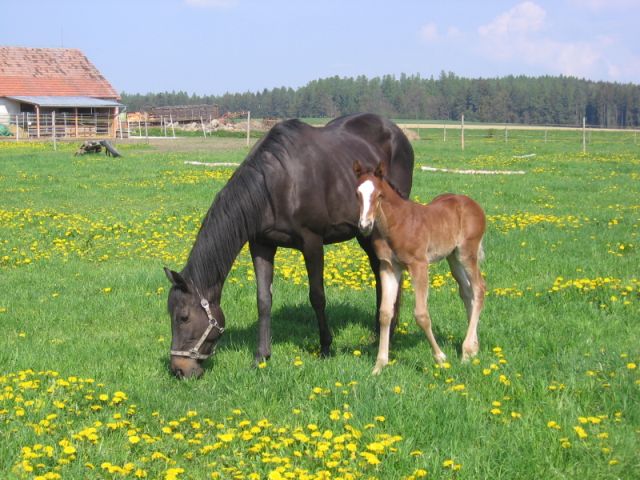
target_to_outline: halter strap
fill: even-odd
[[[206,312],[209,322],[208,326],[194,347],[189,350],[185,350],[181,351],[177,350],[170,350],[171,355],[176,356],[181,356],[199,360],[205,360],[215,353],[215,347],[210,354],[204,354],[199,352],[199,350],[213,328],[217,328],[220,334],[224,333],[224,328],[220,326],[215,318],[212,314],[208,301],[197,292],[200,297],[200,305]]]

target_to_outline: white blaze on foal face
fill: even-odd
[[[374,184],[371,180],[367,180],[358,187],[358,191],[360,202],[360,210],[359,227],[362,232],[366,234],[370,233],[370,232],[373,227],[373,222],[374,212],[372,211],[373,203],[373,194],[375,190]]]

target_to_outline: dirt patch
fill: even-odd
[[[155,150],[161,152],[209,152],[235,150],[245,149],[248,151],[251,146],[255,143],[255,139],[250,139],[250,146],[247,148],[246,139],[233,138],[207,137],[206,139],[202,137],[182,137],[174,138],[164,137],[154,138],[152,137],[148,139],[148,145]],[[140,138],[118,139],[116,144],[137,145],[147,145],[147,138]]]

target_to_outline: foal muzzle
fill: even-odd
[[[374,223],[371,221],[365,220],[367,221],[359,221],[358,226],[359,229],[361,233],[365,236],[369,236],[371,233],[373,229]]]

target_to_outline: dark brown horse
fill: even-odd
[[[271,319],[273,264],[277,247],[295,248],[302,252],[309,278],[310,300],[318,321],[321,352],[324,356],[329,353],[332,337],[325,315],[325,298],[323,280],[323,245],[347,240],[356,237],[368,255],[375,277],[379,279],[378,262],[369,241],[358,233],[358,209],[354,197],[356,181],[351,169],[356,159],[372,169],[382,161],[403,196],[407,197],[411,188],[414,157],[412,148],[406,137],[396,125],[376,115],[358,114],[336,119],[322,128],[316,128],[296,120],[285,121],[273,127],[253,149],[215,199],[204,219],[186,265],[180,273],[164,269],[173,286],[169,292],[168,307],[172,323],[171,370],[178,377],[200,376],[203,372],[202,362],[211,355],[225,327],[225,318],[220,306],[223,285],[234,260],[248,240],[257,280],[258,326],[258,344],[254,361],[259,362],[271,356]],[[377,286],[378,304],[381,289]]]
[[[427,304],[429,282],[428,277],[429,264],[447,258],[452,274],[459,286],[459,291],[467,312],[468,329],[462,348],[464,361],[478,353],[477,327],[485,296],[485,283],[481,275],[479,263],[483,255],[482,240],[486,226],[485,215],[482,208],[472,199],[464,195],[444,194],[437,197],[426,206],[405,199],[385,180],[386,166],[381,163],[374,171],[366,170],[356,160],[354,167],[358,185],[357,190],[359,209],[359,228],[362,234],[370,235],[376,255],[380,261],[380,276],[382,287],[382,299],[379,309],[380,334],[378,355],[373,374],[379,374],[388,361],[390,326],[394,312],[394,307],[403,269],[409,270],[415,294],[415,319],[428,338],[436,361],[442,364],[446,359],[433,334]]]

